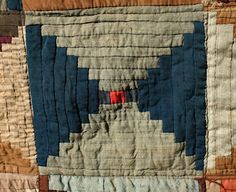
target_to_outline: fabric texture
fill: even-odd
[[[235,92],[236,72],[236,2],[232,0],[109,0],[1,0],[0,5],[0,192],[39,192],[58,191],[81,192],[195,192],[219,192],[236,190],[236,100]]]

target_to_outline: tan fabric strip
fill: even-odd
[[[38,189],[38,176],[29,176],[18,174],[4,174],[0,173],[0,191],[5,191],[3,192],[10,191],[14,191],[32,189],[30,190]]]

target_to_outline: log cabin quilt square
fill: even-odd
[[[68,192],[224,192],[236,191],[236,0],[0,0],[0,192],[51,192],[55,191]]]

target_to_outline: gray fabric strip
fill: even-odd
[[[149,22],[130,22],[126,23],[120,22],[109,22],[105,23],[91,23],[79,25],[42,25],[42,35],[45,36],[52,36],[52,35],[64,37],[83,36],[99,35],[110,34],[127,34],[148,35],[171,35],[187,33],[193,33],[194,28],[194,24],[191,22],[184,22],[180,23],[174,22],[163,22],[159,23]]]
[[[67,50],[67,54],[70,55],[81,57],[155,57],[163,55],[169,55],[172,53],[171,52],[170,48],[140,48],[127,47],[123,48],[78,48],[68,48]]]
[[[91,23],[102,22],[126,22],[130,21],[145,22],[143,21],[150,22],[169,22],[167,21],[177,22],[201,21],[203,20],[203,12],[179,12],[179,13],[172,14],[174,13],[152,14],[122,14],[118,13],[108,14],[101,14],[89,16],[76,16],[66,17],[62,15],[62,16],[45,15],[36,16],[32,15],[32,16],[27,15],[26,18],[26,25],[41,24],[53,25],[58,24],[56,25],[81,24]]]
[[[183,192],[188,192],[199,191],[199,185],[197,181],[193,179],[187,178],[186,179],[182,178],[177,178],[171,177],[167,179],[164,177],[132,177],[128,176],[114,177],[84,177],[80,176],[80,177],[67,176],[53,175],[49,175],[49,190],[58,190],[78,192],[93,192],[97,191],[110,192],[158,192],[176,191],[177,190]]]
[[[57,45],[58,47],[79,48],[84,48],[109,47],[138,47],[159,48],[177,46],[181,46],[183,41],[183,35],[165,35],[161,36],[151,35],[140,36],[142,35],[121,34],[115,35],[109,34],[105,35],[95,36],[90,36],[64,37],[58,37],[57,40]]]
[[[172,6],[139,6],[119,7],[109,7],[103,8],[83,9],[64,11],[32,11],[34,12],[28,11],[25,13],[28,15],[46,15],[48,14],[58,16],[77,16],[86,15],[107,14],[118,14],[116,13],[123,14],[154,14],[167,13],[188,12],[195,12],[202,11],[203,9],[203,5],[201,4],[195,4],[197,5],[192,5]]]
[[[154,68],[158,66],[159,64],[159,59],[156,57],[105,57],[107,58],[100,57],[102,58],[96,57],[98,58],[92,57],[79,57],[78,60],[78,67],[82,68],[99,69],[139,69]]]

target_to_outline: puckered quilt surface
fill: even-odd
[[[75,0],[0,0],[0,192],[46,192],[50,191],[87,192],[236,192],[236,0]]]

